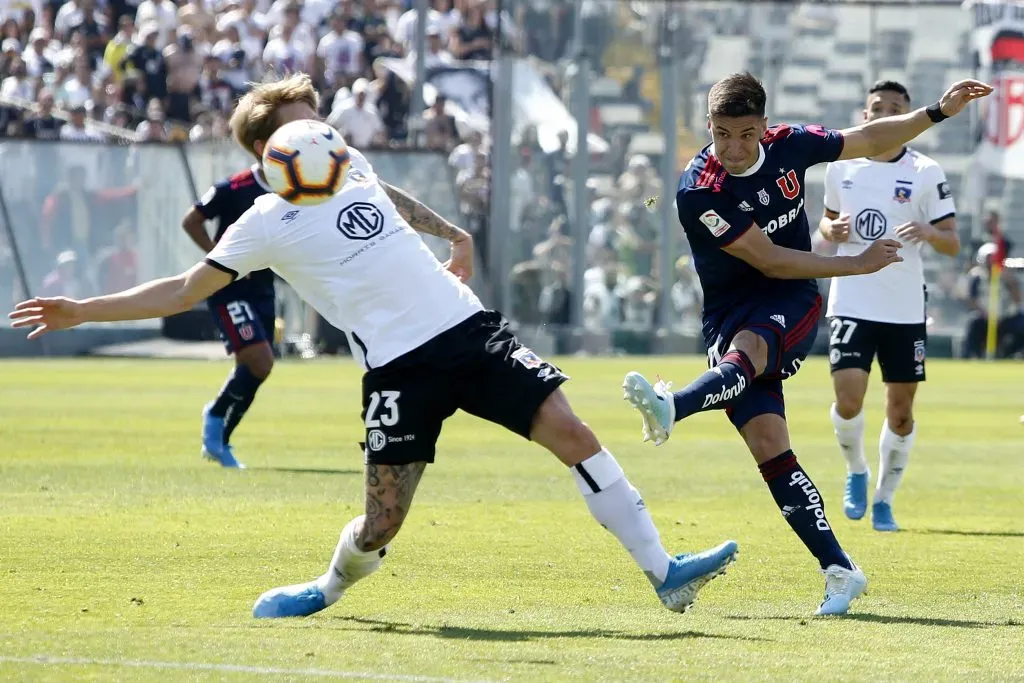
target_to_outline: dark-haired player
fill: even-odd
[[[886,391],[886,419],[879,438],[879,472],[872,510],[872,526],[879,531],[898,531],[892,512],[892,501],[908,461],[915,434],[912,406],[918,383],[925,381],[926,332],[925,289],[922,250],[927,243],[940,254],[955,257],[959,251],[954,202],[945,174],[936,161],[900,144],[875,156],[829,163],[825,176],[825,211],[818,227],[823,237],[838,244],[839,256],[857,256],[878,239],[901,239],[903,262],[872,274],[833,279],[826,308],[831,328],[829,357],[836,400],[830,411],[836,436],[848,467],[843,509],[849,519],[861,519],[866,511],[869,470],[864,451],[864,418],[862,410],[871,366],[876,353]],[[906,114],[912,102],[906,87],[894,81],[879,81],[868,93],[863,115],[866,122]]]
[[[796,373],[815,339],[821,304],[815,278],[872,273],[900,260],[900,242],[881,238],[857,256],[821,257],[810,252],[810,231],[804,208],[804,173],[808,167],[824,162],[878,155],[905,143],[939,121],[959,113],[970,101],[991,93],[991,87],[972,79],[953,84],[938,103],[906,115],[887,117],[839,132],[815,126],[768,126],[765,116],[766,92],[751,74],[732,74],[715,84],[709,94],[708,126],[714,142],[696,155],[683,173],[677,195],[678,216],[686,233],[705,296],[703,331],[710,369],[681,391],[672,393],[663,381],[653,386],[637,373],[628,373],[624,382],[626,397],[643,415],[645,437],[660,445],[668,438],[676,421],[701,411],[723,408],[745,441],[785,519],[820,564],[826,578],[825,596],[818,614],[843,614],[866,587],[866,578],[839,545],[825,515],[822,497],[793,454],[785,417],[782,380]]]
[[[230,442],[230,437],[252,403],[259,388],[269,375],[274,363],[272,344],[275,327],[275,303],[274,274],[268,269],[254,272],[214,293],[207,301],[207,306],[221,334],[228,352],[234,355],[236,364],[217,397],[203,408],[202,455],[227,467],[244,467],[235,457]],[[185,215],[182,222],[183,228],[204,253],[211,252],[226,230],[254,205],[257,198],[271,191],[258,164],[213,185]],[[211,239],[204,224],[208,221],[218,221],[215,236]]]

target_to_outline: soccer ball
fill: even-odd
[[[266,143],[263,153],[263,170],[271,189],[289,203],[306,206],[323,203],[337,193],[345,181],[350,162],[350,158],[346,143],[339,132],[327,124],[313,120],[298,120],[286,124],[277,129]]]

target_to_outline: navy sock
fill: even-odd
[[[726,408],[737,399],[750,384],[754,376],[754,367],[748,356],[741,351],[733,350],[724,355],[718,365],[710,369],[681,391],[674,393],[675,417],[677,421],[701,411]]]
[[[813,483],[797,462],[794,452],[790,450],[760,465],[759,469],[784,517],[796,534],[819,562],[822,570],[833,564],[852,569],[852,565],[840,546],[825,516],[824,502]]]
[[[252,403],[263,379],[257,377],[244,365],[238,364],[235,368],[212,405],[209,411],[211,415],[225,419],[224,443],[228,443],[230,436]]]

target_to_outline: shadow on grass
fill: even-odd
[[[859,612],[833,617],[791,616],[772,615],[768,616],[726,615],[725,619],[745,621],[774,620],[806,623],[812,621],[838,619],[886,624],[895,624],[974,629],[980,629],[998,627],[1017,627],[1022,625],[1016,622],[992,622],[924,617],[882,615],[870,613]]]
[[[295,474],[316,474],[339,475],[363,475],[363,470],[351,469],[328,469],[306,468],[270,467],[260,467],[256,468],[250,468],[251,471],[258,472],[264,471]]]
[[[1015,538],[1024,538],[1024,531],[980,531],[962,530],[940,529],[923,529],[919,530],[909,529],[905,533],[927,535],[948,535],[978,537]]]
[[[338,616],[335,620],[370,627],[353,629],[400,635],[422,635],[448,639],[482,641],[521,642],[545,639],[572,638],[591,638],[630,641],[651,641],[705,639],[716,639],[754,641],[766,641],[770,639],[756,637],[708,633],[694,630],[657,633],[635,633],[597,629],[589,629],[569,631],[552,631],[474,628],[446,625],[437,626],[422,624],[417,625],[364,618]]]

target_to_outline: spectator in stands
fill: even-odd
[[[510,275],[511,286],[510,299],[510,314],[513,320],[522,324],[537,325],[542,322],[539,310],[540,297],[543,287],[544,270],[540,264],[535,261],[527,261],[518,264],[512,268]]]
[[[460,172],[456,178],[462,212],[466,219],[466,229],[473,235],[475,244],[479,251],[484,262],[487,262],[488,236],[485,229],[489,216],[489,204],[491,183],[490,168],[487,155],[481,151],[476,154],[472,170]]]
[[[61,140],[83,142],[98,142],[103,140],[103,136],[92,127],[91,123],[87,121],[86,117],[87,111],[84,104],[71,107],[70,114],[70,119],[68,123],[61,127],[59,135]]]
[[[1002,224],[1000,212],[994,209],[988,209],[986,213],[983,224],[983,230],[989,242],[997,243],[997,238],[1000,244],[996,245],[1002,247],[1004,257],[1009,256],[1013,247],[1013,243],[1008,240],[1002,229]]]
[[[315,65],[316,44],[309,29],[304,25],[300,26],[300,5],[291,2],[284,9],[282,23],[274,26],[270,33],[271,37],[263,51],[264,66],[275,73],[281,75],[299,72],[312,72]]]
[[[407,122],[409,111],[411,93],[407,84],[400,78],[388,69],[378,59],[373,68],[376,77],[370,88],[377,94],[376,105],[386,130],[386,136],[389,140],[398,141],[405,141],[408,136]]]
[[[456,146],[451,152],[448,159],[448,163],[457,173],[471,169],[473,165],[476,155],[481,152],[485,152],[484,139],[484,135],[478,131],[470,131],[466,137],[466,141]]]
[[[446,112],[447,97],[439,93],[435,98],[434,104],[424,112],[424,119],[426,143],[426,147],[432,150],[449,152],[454,149],[459,140],[458,132],[454,116]]]
[[[469,5],[465,12],[462,23],[452,28],[449,37],[448,45],[451,53],[457,60],[489,60],[492,55],[494,35],[492,30],[485,24],[483,9],[479,3],[474,3]]]
[[[993,243],[986,243],[978,250],[977,265],[968,272],[966,299],[969,310],[961,355],[965,358],[985,358],[989,311],[989,291],[993,261],[999,247]],[[1007,357],[1024,349],[1024,315],[1022,311],[1023,300],[1020,284],[1013,272],[1004,270],[1001,279],[1000,307],[997,325],[997,357]]]
[[[95,290],[88,283],[79,265],[77,256],[74,250],[64,250],[56,257],[56,268],[45,276],[39,295],[47,297],[62,296],[73,298],[79,298],[91,296]]]
[[[331,31],[320,39],[316,54],[318,67],[323,76],[323,81],[327,88],[334,90],[344,87],[349,87],[364,72],[366,63],[365,42],[362,35],[348,27],[345,12],[340,7],[333,12],[330,21]]]
[[[172,0],[143,0],[138,6],[135,15],[135,23],[140,26],[147,25],[156,30],[155,39],[153,47],[160,51],[170,43],[172,32],[178,27],[178,9]]]
[[[153,97],[163,100],[167,93],[167,66],[163,55],[158,47],[159,42],[160,28],[154,23],[142,24],[136,23],[140,26],[137,43],[130,49],[124,63],[127,74],[135,77],[135,88],[144,97]],[[174,4],[169,0],[164,0],[165,3]],[[145,0],[144,5],[153,1]]]
[[[543,274],[544,285],[541,291],[538,304],[539,317],[542,323],[557,325],[568,325],[571,318],[572,293],[569,284],[570,271],[566,263],[556,261],[550,264]]]
[[[368,100],[369,84],[365,79],[359,79],[353,85],[351,99],[343,103],[340,108],[333,111],[327,122],[340,131],[347,141],[357,148],[361,148],[384,144],[386,140],[384,123],[375,105]]]
[[[96,256],[96,279],[100,294],[115,292],[130,288],[138,283],[138,269],[137,256],[134,246],[134,236],[129,222],[122,222],[114,231],[114,245],[100,250]]]
[[[425,69],[429,69],[451,65],[455,62],[453,55],[445,48],[444,37],[439,26],[434,25],[427,28],[426,39]],[[410,51],[408,58],[410,64],[415,68],[417,63],[418,56],[414,51]]]
[[[166,123],[165,114],[159,99],[154,98],[149,101],[146,112],[146,119],[137,126],[136,131],[136,139],[140,142],[157,142],[166,141],[169,136],[169,129]]]
[[[202,72],[203,62],[202,57],[196,52],[190,30],[183,28],[179,30],[177,41],[166,48],[163,53],[167,71],[167,82],[166,115],[170,120],[188,123],[192,122],[192,101],[198,87]]]
[[[700,322],[703,306],[702,290],[694,268],[688,256],[683,256],[678,259],[675,265],[676,280],[671,289],[670,294],[675,323]]]
[[[10,64],[10,76],[4,79],[0,87],[0,94],[4,97],[11,97],[29,101],[34,100],[35,89],[32,82],[29,77],[27,67],[24,61],[19,57],[13,57]]]
[[[618,266],[613,260],[587,269],[584,279],[584,327],[592,331],[608,330],[618,326],[622,320],[622,301],[620,294],[622,284],[620,280],[621,274]]]
[[[49,33],[46,28],[36,27],[31,32],[29,38],[29,44],[22,53],[22,58],[26,65],[30,78],[40,78],[47,73],[51,73],[54,69],[53,61],[54,53],[50,46],[51,42]]]
[[[43,89],[39,96],[39,112],[26,120],[24,130],[27,137],[40,140],[55,140],[59,138],[61,129],[64,125],[63,121],[53,116],[54,104],[53,92],[48,89]]]

